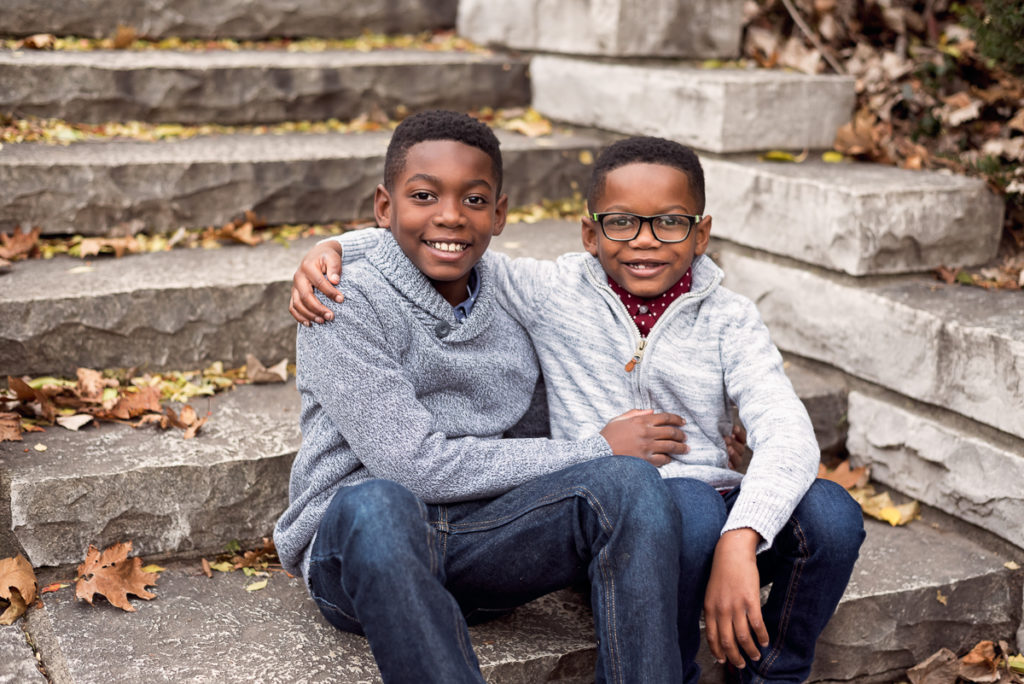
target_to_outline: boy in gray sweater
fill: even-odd
[[[303,441],[291,471],[289,504],[273,534],[284,567],[303,576],[324,617],[341,629],[366,635],[385,682],[483,682],[467,631],[467,621],[492,617],[558,588],[589,580],[598,645],[597,680],[628,683],[681,681],[682,669],[677,643],[677,599],[681,535],[679,516],[655,468],[686,449],[679,416],[635,411],[584,437],[564,439],[511,438],[528,408],[538,376],[537,359],[524,330],[497,303],[499,265],[485,248],[503,228],[508,199],[501,192],[501,158],[497,140],[487,126],[459,113],[428,112],[410,117],[397,128],[387,150],[384,184],[376,188],[376,221],[390,229],[360,263],[347,269],[341,284],[349,295],[343,306],[330,301],[331,324],[298,328],[297,355]]]
[[[782,370],[782,361],[751,301],[721,287],[722,272],[705,254],[712,221],[704,212],[704,178],[698,159],[689,148],[658,138],[633,138],[613,144],[597,159],[587,198],[589,212],[582,225],[586,253],[565,255],[556,262],[499,258],[502,305],[528,329],[542,364],[554,438],[579,439],[594,434],[607,419],[632,407],[675,411],[686,419],[689,451],[659,469],[682,513],[683,541],[680,617],[681,647],[688,682],[700,677],[694,659],[699,644],[698,621],[703,603],[708,642],[715,657],[742,669],[742,679],[753,681],[804,681],[811,668],[815,643],[843,593],[864,534],[860,510],[841,488],[815,478],[819,452],[807,414]],[[303,303],[302,292],[310,279],[339,268],[333,242],[324,244],[303,261],[292,298],[292,313],[320,313]],[[738,405],[754,454],[745,477],[728,468],[725,439],[733,401]],[[378,239],[374,231],[362,231],[339,238],[349,259],[355,260]],[[773,587],[763,612],[759,600],[759,586],[771,582]]]

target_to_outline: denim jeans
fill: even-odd
[[[402,486],[382,479],[339,489],[319,527],[311,552],[308,579],[312,596],[327,619],[340,629],[365,635],[385,682],[436,682],[448,684],[484,681],[468,635],[467,621],[500,614],[547,593],[582,581],[589,582],[598,650],[596,682],[680,682],[681,668],[676,621],[681,531],[679,514],[654,467],[637,458],[613,456],[580,464],[524,484],[495,499],[442,505],[426,505]]]
[[[830,481],[816,479],[768,550],[758,555],[758,567],[762,586],[772,583],[768,599],[761,611],[771,639],[757,663],[748,659],[739,676],[743,682],[804,682],[808,677],[813,661],[816,641],[834,612],[846,587],[865,535],[861,509],[843,488]],[[739,487],[723,496],[705,483],[685,478],[671,478],[664,480],[682,515],[683,533],[680,585],[679,631],[685,682],[699,682],[700,670],[694,661],[700,644],[699,621],[715,546],[728,515],[739,494]]]

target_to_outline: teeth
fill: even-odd
[[[646,270],[656,268],[659,264],[641,263],[634,263],[629,265],[630,267],[637,270]]]
[[[428,246],[441,251],[454,252],[460,252],[466,249],[467,245],[461,243],[439,242],[433,242],[427,241]]]

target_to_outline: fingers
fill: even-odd
[[[608,422],[612,422],[634,418],[640,416],[650,415],[654,413],[652,409],[632,409],[614,418]]]
[[[654,453],[647,456],[643,459],[657,467],[664,466],[672,460],[669,456],[663,453]]]

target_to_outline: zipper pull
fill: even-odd
[[[636,366],[642,359],[647,342],[646,338],[641,338],[632,358],[630,360],[625,366],[625,370],[627,373],[633,371]]]

